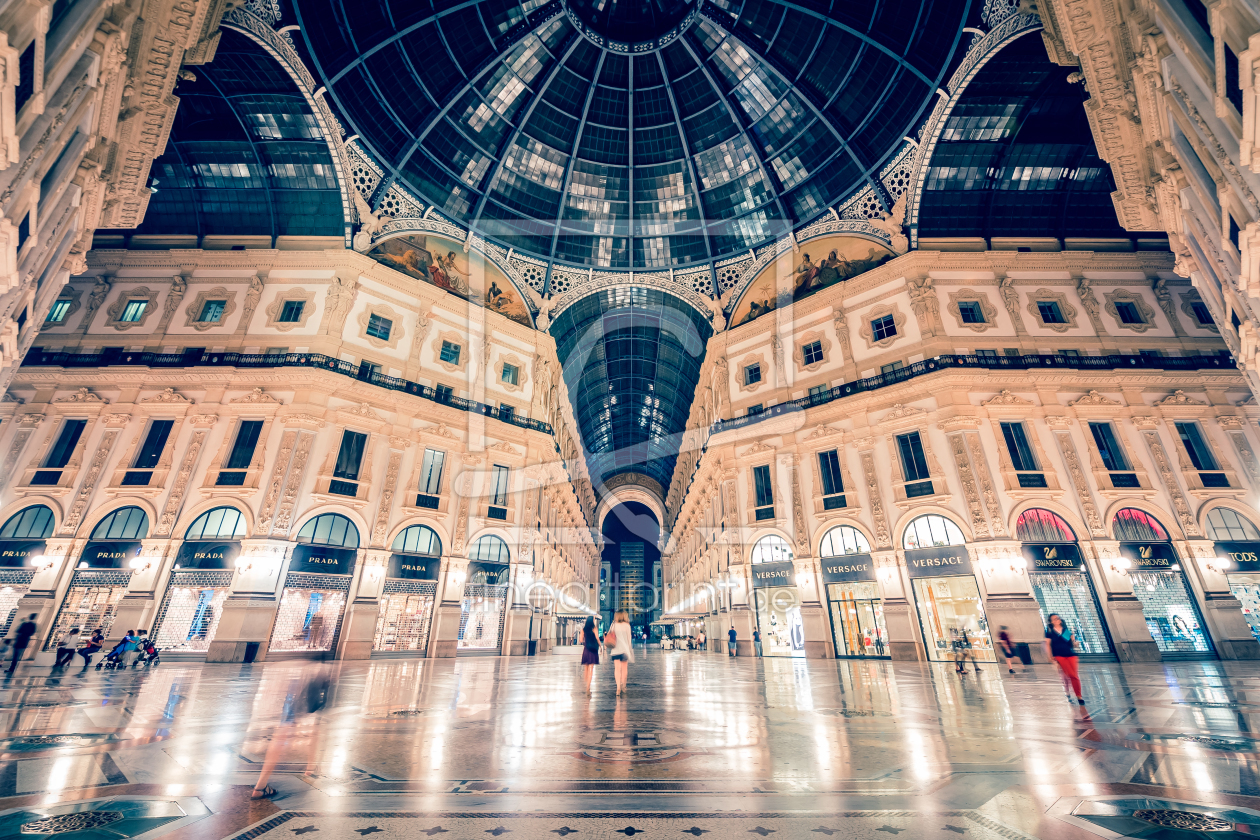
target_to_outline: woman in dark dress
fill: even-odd
[[[599,654],[600,640],[595,629],[595,621],[593,616],[588,616],[582,631],[583,649],[581,662],[584,667],[584,684],[586,693],[590,694],[594,666],[599,664]]]

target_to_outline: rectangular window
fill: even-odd
[[[436,495],[440,493],[441,480],[444,466],[445,452],[426,448],[422,467],[420,483],[420,492],[425,494]]]
[[[126,305],[118,320],[121,322],[136,322],[140,321],[147,307],[148,300],[130,300]]]
[[[1118,316],[1122,324],[1143,324],[1145,321],[1142,316],[1135,303],[1128,301],[1117,301],[1115,304]]]
[[[774,515],[773,507],[774,501],[770,470],[769,465],[761,465],[753,468],[756,509],[756,520],[772,519]]]
[[[1240,117],[1243,113],[1243,92],[1240,86],[1239,56],[1232,50],[1228,43],[1223,43],[1224,69],[1223,79],[1224,89],[1222,93],[1225,99],[1233,105]]]
[[[226,301],[222,300],[209,300],[204,302],[200,313],[198,317],[198,321],[204,323],[208,322],[215,323],[220,322],[226,307]]]
[[[904,363],[900,360],[881,366],[881,374],[889,374],[901,369],[904,367]]]
[[[813,401],[817,401],[821,398],[829,394],[830,389],[826,384],[813,386],[809,390],[808,395]]]
[[[287,355],[288,351],[288,347],[268,347],[265,351],[265,355],[272,356]]]
[[[897,335],[897,329],[893,315],[889,314],[871,321],[871,327],[873,340],[877,342]]]
[[[747,416],[754,416],[762,414],[764,411],[764,406],[761,404],[750,405],[747,411]]]
[[[87,420],[69,419],[63,422],[57,440],[45,458],[41,469],[36,471],[31,481],[31,485],[56,485],[60,480],[64,468],[68,462],[86,426]]]
[[[358,379],[370,380],[372,377],[381,373],[381,365],[364,360],[362,360],[360,366],[358,373]]]
[[[746,386],[760,382],[762,378],[761,371],[761,365],[760,367],[760,363],[749,365],[744,368],[744,383]]]
[[[450,364],[458,364],[460,358],[461,346],[444,340],[442,344],[439,357],[442,362]]]
[[[1196,470],[1213,471],[1220,470],[1208,444],[1204,439],[1197,423],[1191,422],[1176,422],[1175,426],[1182,442],[1193,465]]]
[[[1105,468],[1110,471],[1130,471],[1130,467],[1122,449],[1116,437],[1111,422],[1090,422],[1090,429]]]
[[[1212,325],[1213,321],[1209,310],[1205,304],[1201,302],[1191,303],[1192,311],[1197,321],[1200,325],[1207,326]]]
[[[263,424],[262,420],[242,420],[239,425],[236,436],[223,469],[219,474],[216,481],[216,486],[243,486],[247,470],[253,459]]]
[[[982,359],[997,359],[998,355],[997,351],[993,349],[976,349],[976,355]]]
[[[1007,357],[1017,358],[1022,356],[1022,351],[1018,348],[1004,348],[1003,354]]]
[[[501,377],[502,382],[515,386],[519,384],[519,369],[517,366],[505,363],[503,366]]]
[[[444,402],[449,401],[453,395],[453,390],[451,386],[440,384],[435,385],[435,393],[437,400]]]
[[[1037,307],[1042,321],[1046,324],[1057,324],[1066,323],[1061,311],[1058,302],[1054,301],[1037,301]]]
[[[71,300],[59,299],[51,306],[46,322],[56,324],[63,323],[68,315],[71,304]]]
[[[15,113],[20,113],[24,105],[34,94],[36,39],[33,39],[27,47],[19,56],[17,83],[15,93]]]
[[[1078,350],[1072,349],[1067,349],[1059,351],[1058,350],[1058,354],[1067,358],[1079,358],[1081,354]]]
[[[392,320],[388,319],[376,314],[370,314],[369,321],[366,330],[367,335],[384,341],[388,341],[392,330]]]
[[[173,426],[173,420],[154,420],[150,424],[149,428],[131,469],[123,477],[122,484],[132,486],[147,486],[152,476],[152,470],[157,466]]]
[[[930,476],[919,432],[918,431],[897,436],[898,448],[906,482],[925,480],[931,477]]]
[[[1015,470],[1020,471],[1034,471],[1039,469],[1033,451],[1028,442],[1023,424],[1019,422],[1001,422],[1001,428],[1005,442]]]
[[[824,500],[824,510],[831,510],[845,507],[844,488],[838,450],[832,450],[819,453],[819,464]]]
[[[509,481],[509,467],[494,464],[491,483],[489,503],[493,505],[502,507],[506,506]]]
[[[304,310],[305,301],[298,300],[292,301],[285,301],[282,307],[278,320],[281,323],[296,323],[300,321]]]
[[[1227,214],[1228,223],[1228,232],[1229,238],[1235,249],[1240,250],[1240,228],[1237,222],[1231,214]]]
[[[333,474],[334,478],[330,484],[330,492],[338,495],[357,496],[359,473],[368,438],[367,434],[346,430],[343,435]]]
[[[986,323],[983,312],[983,309],[979,301],[959,301],[958,307],[962,322],[968,324],[979,324]]]
[[[802,354],[804,365],[807,366],[823,361],[823,351],[821,341],[814,341],[802,346]]]
[[[502,402],[499,407],[499,418],[506,422],[513,422],[515,410],[513,406]]]

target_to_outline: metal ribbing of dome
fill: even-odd
[[[396,179],[450,218],[490,239],[534,255],[581,265],[654,270],[721,258],[772,241],[871,184],[883,164],[917,131],[956,59],[972,5],[968,0],[904,0],[788,3],[775,0],[722,0],[697,7],[683,0],[637,0],[633,3],[491,0],[451,3],[404,0],[291,0],[313,67],[353,132],[388,174],[378,196]]]

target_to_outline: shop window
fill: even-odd
[[[774,499],[769,465],[761,465],[753,468],[753,473],[755,497],[755,521],[774,519]]]
[[[794,561],[794,552],[790,545],[781,537],[774,535],[769,535],[761,538],[754,546],[750,558],[751,564],[756,564]]]
[[[1030,445],[1022,422],[1001,422],[1001,428],[1008,452],[1017,475],[1019,486],[1025,488],[1047,488],[1045,476],[1040,470],[1033,450]]]
[[[469,559],[473,561],[500,564],[510,563],[510,552],[505,542],[499,537],[492,534],[487,534],[478,538],[469,551]]]
[[[292,300],[284,302],[277,321],[281,323],[296,323],[300,322],[304,311],[305,301],[301,300]]]
[[[388,341],[392,330],[392,320],[383,317],[377,314],[370,314],[368,324],[366,330],[367,335],[384,341]]]
[[[33,505],[23,509],[9,518],[0,528],[0,539],[11,540],[27,539],[32,540],[46,539],[52,535],[55,521],[53,513],[46,505]]]
[[[148,299],[138,299],[128,301],[123,311],[117,320],[120,322],[139,322],[142,318],[148,304]]]
[[[423,525],[414,525],[405,529],[396,537],[391,546],[391,551],[402,553],[417,554],[432,557],[439,557],[442,552],[442,546],[440,538],[433,529]]]
[[[509,467],[494,464],[492,472],[487,517],[494,519],[507,520],[507,497],[509,482]]]
[[[856,554],[868,554],[871,550],[869,542],[864,534],[851,526],[844,525],[830,529],[824,536],[820,545],[820,556],[825,558]]]
[[[445,340],[442,343],[439,357],[442,362],[455,365],[459,363],[461,351],[461,346]]]
[[[898,451],[905,479],[905,491],[908,498],[933,495],[933,486],[919,432],[915,431],[897,436]]]
[[[73,301],[66,299],[60,299],[55,301],[50,309],[45,323],[54,324],[60,324],[64,322],[68,316]]]
[[[824,510],[830,510],[842,508],[846,506],[841,468],[838,450],[829,450],[818,454],[819,463],[823,494],[823,504]]]
[[[986,322],[980,301],[959,301],[957,305],[962,322],[966,324],[982,324]]]
[[[941,546],[963,545],[965,541],[964,535],[955,523],[945,517],[935,514],[928,514],[916,518],[908,524],[903,535],[903,549],[917,549]]]
[[[1211,450],[1203,436],[1200,428],[1196,422],[1176,422],[1175,426],[1181,441],[1194,468],[1199,471],[1199,476],[1205,488],[1229,487],[1228,478],[1220,469]]]
[[[1236,541],[1251,541],[1260,542],[1260,529],[1248,519],[1229,508],[1218,507],[1212,509],[1207,516],[1207,535],[1210,540],[1223,542]],[[0,529],[0,537],[4,537],[4,532]]]
[[[96,525],[91,534],[90,540],[111,540],[132,541],[146,539],[148,531],[149,523],[147,515],[140,507],[128,506],[111,512]]]
[[[1136,304],[1130,301],[1116,301],[1115,305],[1119,319],[1124,324],[1142,324],[1146,323],[1139,310]]]
[[[744,368],[744,384],[747,386],[759,383],[762,379],[761,365],[757,363],[749,365]]]
[[[1140,487],[1140,483],[1128,461],[1110,422],[1090,422],[1089,427],[1104,467],[1110,474],[1113,487],[1120,489]]]
[[[1076,538],[1073,530],[1065,520],[1049,510],[1034,508],[1022,512],[1016,522],[1016,537],[1019,541],[1036,543],[1075,542]]]
[[[35,472],[30,483],[39,486],[57,485],[61,479],[63,470],[69,461],[88,421],[80,419],[67,419],[63,423],[55,443],[45,457],[40,469]]]
[[[872,341],[877,342],[897,336],[897,329],[893,314],[888,314],[875,319],[870,322],[872,334]]]
[[[216,482],[216,486],[244,486],[248,468],[253,459],[263,424],[262,420],[241,420],[238,426],[236,436],[223,469],[219,472]]]
[[[343,435],[329,490],[330,493],[352,497],[357,495],[359,487],[359,473],[368,438],[367,434],[346,430]]]
[[[442,451],[426,448],[422,465],[419,490],[416,501],[416,506],[429,509],[437,509],[439,505],[439,496],[446,452]]]
[[[189,526],[184,536],[185,540],[237,540],[246,537],[246,528],[245,517],[236,508],[229,506],[222,506],[203,513]]]
[[[822,362],[824,359],[821,341],[816,340],[802,346],[802,356],[805,367],[807,366]]]
[[[359,532],[352,521],[340,514],[322,514],[304,523],[295,540],[299,543],[315,544],[354,549],[359,548]]]
[[[1062,324],[1067,322],[1057,301],[1038,301],[1037,306],[1038,312],[1044,324]]]
[[[173,420],[152,420],[139,451],[135,457],[131,469],[124,474],[121,484],[125,486],[146,486],[150,483],[154,469],[159,462],[173,426]]]
[[[1113,520],[1114,539],[1123,542],[1160,542],[1169,540],[1169,535],[1162,525],[1157,519],[1141,510],[1130,508],[1126,508],[1117,512]]]
[[[220,321],[226,308],[226,300],[207,300],[204,303],[197,319],[200,323],[216,323]]]

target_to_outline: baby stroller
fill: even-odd
[[[144,637],[138,644],[138,656],[133,665],[138,665],[143,664],[147,667],[151,665],[155,666],[160,664],[160,650],[154,644],[150,638]]]
[[[97,670],[105,669],[108,670],[114,670],[122,667],[122,656],[124,652],[126,643],[125,640],[119,642],[96,666]]]

